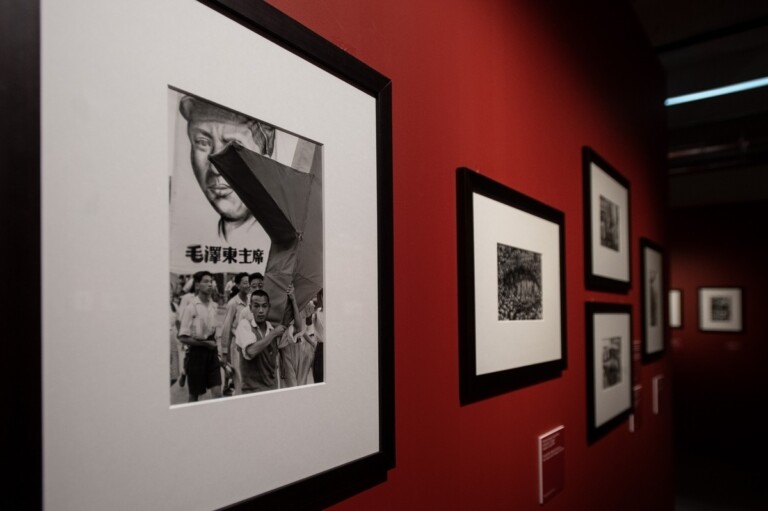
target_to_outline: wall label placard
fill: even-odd
[[[660,414],[661,402],[662,397],[661,394],[663,390],[664,382],[664,375],[657,375],[652,378],[653,394],[653,413],[656,415]]]
[[[552,430],[539,436],[538,441],[539,471],[539,503],[543,504],[549,500],[564,488],[565,476],[565,447],[564,426],[560,426]]]

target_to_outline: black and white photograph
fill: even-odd
[[[665,305],[664,252],[661,246],[647,238],[640,238],[642,317],[642,349],[641,354],[644,362],[649,362],[662,355],[665,348],[665,326],[664,315],[666,310]]]
[[[586,331],[587,395],[588,412],[587,417],[587,432],[589,444],[595,442],[628,418],[633,408],[632,345],[632,306],[627,304],[587,302],[585,307]]]
[[[699,291],[699,330],[706,332],[743,332],[743,297],[742,289],[737,287],[701,287]]]
[[[660,303],[661,302],[659,284],[661,279],[658,271],[654,270],[650,270],[645,283],[647,287],[649,295],[648,316],[648,322],[649,326],[654,327],[660,324],[660,320],[659,315],[661,310]]]
[[[711,298],[711,318],[713,322],[728,322],[731,318],[731,310],[732,306],[730,297],[726,296],[715,296]]]
[[[621,350],[621,337],[615,336],[602,339],[602,345],[603,361],[602,365],[603,373],[603,388],[605,389],[618,384],[622,381]]]
[[[51,178],[44,203],[49,272],[42,280],[43,296],[65,298],[68,313],[50,315],[42,345],[47,367],[40,395],[46,411],[42,427],[46,481],[42,499],[82,511],[129,509],[296,509],[308,506],[330,507],[344,495],[380,484],[394,465],[394,317],[391,80],[264,1],[112,0],[108,2],[47,2],[41,5],[41,71],[46,77],[40,107],[42,172]],[[213,474],[217,484],[195,484]]]
[[[584,227],[585,243],[585,282],[587,289],[620,293],[627,293],[631,287],[630,184],[628,180],[591,148],[584,146],[582,152]]]
[[[170,173],[170,364],[171,405],[306,385],[323,381],[324,311],[323,302],[322,144],[299,137],[254,116],[235,111],[192,94],[169,87],[172,169]]]
[[[542,277],[541,254],[498,243],[497,245],[498,261],[498,321],[521,320],[542,320],[543,307],[542,296]]]
[[[559,376],[566,365],[564,213],[467,168],[459,168],[457,172],[458,254],[459,263],[460,381],[460,398],[463,405]]]
[[[615,251],[619,251],[619,206],[613,202],[601,195],[600,198],[600,239],[601,245]]]

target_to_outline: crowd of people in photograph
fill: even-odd
[[[218,290],[214,274],[203,270],[190,277],[181,276],[171,290],[171,350],[170,369],[171,385],[187,386],[188,402],[198,401],[203,396],[216,398],[323,382],[323,345],[325,338],[325,321],[322,290],[300,311],[291,284],[285,291],[291,312],[287,324],[273,324],[267,320],[270,308],[270,296],[264,289],[264,277],[259,273],[240,273],[230,277],[221,294]]]
[[[498,321],[519,320],[537,320],[542,319],[543,308],[541,283],[542,281],[541,254],[512,247],[497,243],[498,315]]]

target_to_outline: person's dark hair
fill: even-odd
[[[210,276],[212,280],[214,275],[210,272],[206,271],[200,271],[195,273],[193,277],[194,283],[199,284],[205,276]]]
[[[254,291],[251,296],[251,302],[252,304],[254,298],[257,297],[262,297],[266,298],[268,304],[269,302],[270,304],[270,299],[268,294],[263,290],[259,289],[259,290]]]
[[[243,277],[250,277],[247,272],[241,272],[236,275],[234,282],[239,285],[240,282]]]
[[[259,279],[263,281],[264,280],[264,276],[261,273],[257,272],[249,275],[249,278],[250,280]]]

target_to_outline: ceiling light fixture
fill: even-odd
[[[768,86],[768,77],[758,78],[730,85],[693,93],[672,97],[665,100],[665,106],[670,106],[709,98],[762,87]]]

